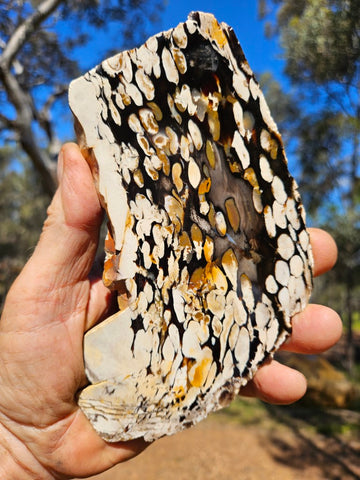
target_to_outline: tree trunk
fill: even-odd
[[[38,147],[34,138],[34,134],[29,126],[21,132],[20,142],[24,151],[26,152],[39,175],[44,193],[48,195],[51,198],[54,194],[57,188],[56,173],[56,163],[51,160],[44,150]]]
[[[17,117],[15,120],[11,120],[13,130],[17,133],[19,142],[29,157],[40,176],[44,192],[51,196],[53,195],[56,189],[55,162],[51,161],[50,157],[46,152],[38,143],[33,127],[33,122],[37,115],[34,104],[29,93],[23,89],[19,83],[15,73],[12,68],[14,59],[27,40],[36,30],[40,25],[64,0],[43,0],[33,14],[18,26],[8,41],[0,57],[0,80],[3,84],[8,98],[16,111]]]

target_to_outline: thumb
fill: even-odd
[[[33,257],[33,261],[43,269],[44,273],[55,286],[59,287],[75,283],[87,277],[92,265],[96,251],[98,239],[98,234],[101,222],[101,209],[94,185],[90,170],[77,145],[73,144],[66,144],[62,149],[59,156],[59,187],[48,210],[48,217],[44,224],[43,231]]]
[[[90,169],[82,155],[78,146],[74,144],[65,144],[59,155],[59,186],[48,209],[48,216],[45,222],[41,236],[33,254],[9,292],[21,295],[22,302],[27,301],[49,302],[53,293],[67,290],[79,282],[86,279],[91,268],[97,248],[98,234],[102,217],[100,204],[95,190]]]
[[[54,205],[51,204],[49,210],[50,218],[54,213],[54,218],[63,216],[61,222],[68,227],[74,228],[75,230],[87,232],[92,236],[94,232],[97,234],[102,218],[101,209],[91,173],[90,168],[81,153],[80,149],[76,144],[68,143],[63,146],[59,155],[58,164],[59,187],[58,192],[61,203],[59,206],[56,202],[56,195]]]

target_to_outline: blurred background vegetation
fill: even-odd
[[[299,167],[298,181],[310,223],[325,228],[335,237],[339,251],[339,258],[335,269],[323,278],[316,280],[313,301],[330,305],[340,313],[346,328],[346,347],[344,351],[344,367],[353,375],[359,374],[356,370],[358,336],[360,328],[360,164],[360,0],[259,0],[259,13],[265,19],[270,17],[265,26],[267,35],[279,37],[285,61],[285,73],[289,81],[289,89],[285,92],[269,77],[265,78],[264,90],[272,111],[285,138],[289,156],[295,157]]]
[[[288,155],[295,165],[295,173],[308,214],[309,224],[323,227],[332,233],[339,247],[339,260],[333,271],[315,282],[314,302],[325,303],[339,312],[344,321],[345,331],[339,352],[331,359],[357,383],[360,378],[360,169],[359,165],[360,143],[360,0],[257,0],[258,10],[268,36],[278,39],[285,64],[286,88],[269,73],[258,72],[258,77],[286,145]],[[56,188],[56,157],[60,147],[61,130],[71,123],[67,105],[67,87],[70,80],[94,65],[94,57],[87,54],[93,35],[107,30],[108,18],[122,32],[112,44],[124,48],[138,44],[147,37],[151,25],[159,21],[164,4],[162,0],[44,0],[40,1],[0,0],[0,212],[1,218],[0,241],[0,307],[4,300],[7,290],[34,248],[46,213],[46,207]]]

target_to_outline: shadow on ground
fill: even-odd
[[[336,410],[312,409],[300,406],[278,407],[267,405],[266,408],[271,416],[276,422],[292,432],[291,439],[285,438],[282,429],[274,428],[268,432],[268,442],[266,442],[266,448],[276,462],[300,470],[311,467],[319,467],[322,473],[322,478],[329,480],[360,480],[360,413],[346,410]]]

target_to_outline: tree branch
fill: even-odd
[[[40,175],[44,190],[47,193],[51,196],[54,194],[56,187],[55,164],[50,158],[46,152],[37,145],[35,132],[33,131],[32,124],[34,117],[34,107],[31,98],[27,93],[23,91],[16,78],[8,69],[2,67],[0,63],[0,78],[13,105],[16,110],[17,114],[16,124],[14,129],[17,133],[21,144],[23,148],[29,156]]]
[[[19,140],[24,150],[32,160],[33,164],[40,175],[42,185],[45,193],[52,197],[55,192],[57,185],[55,172],[56,163],[52,161],[46,152],[38,146],[35,140],[35,135],[31,126],[32,125],[27,125],[19,131],[21,136]]]
[[[23,90],[16,77],[12,72],[11,68],[19,51],[33,33],[38,29],[40,25],[64,0],[44,0],[40,4],[35,12],[16,28],[4,49],[0,57],[0,80],[3,84],[9,99],[16,111],[17,117],[10,125],[5,116],[0,117],[0,120],[9,128],[11,127],[17,133],[18,139],[24,150],[27,153],[40,176],[44,191],[52,196],[56,188],[55,163],[51,159],[47,152],[39,146],[36,140],[36,135],[33,129],[33,120],[40,115],[36,111],[31,97],[28,92]]]
[[[9,69],[16,55],[28,39],[39,26],[64,0],[44,0],[32,15],[23,21],[16,29],[9,40],[0,57],[0,67]]]
[[[8,129],[15,129],[17,125],[16,121],[11,119],[10,119],[2,113],[0,111],[0,121],[3,126]]]
[[[51,109],[56,100],[60,97],[66,94],[68,90],[68,86],[58,86],[55,92],[51,93],[40,111],[38,112],[37,117],[40,125],[45,132],[48,138],[49,142],[53,142],[53,129],[51,123]]]

